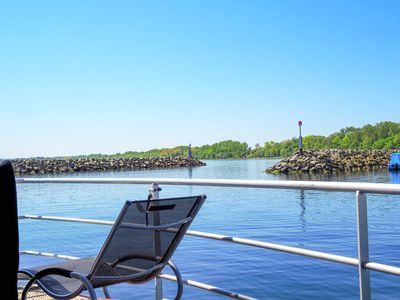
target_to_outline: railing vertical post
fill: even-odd
[[[152,185],[151,183],[150,195],[151,193],[152,199],[159,199],[159,191],[162,189],[160,189],[158,184],[153,183]]]
[[[369,270],[365,268],[365,264],[369,261],[369,254],[368,231],[368,222],[367,203],[367,199],[366,194],[358,190],[356,193],[357,225],[358,247],[359,268],[358,266],[359,279],[360,300],[370,300],[371,298],[370,277]]]
[[[163,298],[163,294],[162,279],[158,277],[156,277],[155,282],[155,300],[162,300]],[[150,192],[152,200],[153,199],[159,199],[159,191],[161,190],[158,185],[158,184],[153,183],[151,186]],[[161,251],[159,232],[155,231],[154,241],[155,245],[155,252],[156,250],[155,256],[159,256],[159,252]],[[156,223],[160,222],[158,214],[154,214],[154,217],[158,219],[154,221],[154,225],[160,225]]]

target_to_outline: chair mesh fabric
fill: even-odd
[[[158,230],[146,228],[145,226],[156,226],[179,222],[181,220],[194,215],[195,204],[199,201],[198,197],[129,202],[126,210],[122,212],[120,217],[119,222],[111,232],[106,246],[97,263],[97,267],[94,271],[94,277],[99,276],[131,275],[148,270],[160,264],[166,263],[169,259],[186,230],[182,232],[183,229],[189,227],[190,221],[186,224],[181,224]],[[141,278],[136,281],[142,281],[147,278]],[[155,276],[150,274],[145,277]]]

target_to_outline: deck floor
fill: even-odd
[[[34,286],[29,290],[27,300],[52,300],[55,299],[45,294],[40,288]],[[20,286],[18,288],[18,299],[21,299],[23,288],[24,287]],[[90,299],[90,298],[82,296],[78,296],[78,297],[72,299],[77,300],[86,300]]]

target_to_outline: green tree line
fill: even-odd
[[[386,121],[378,123],[374,125],[366,125],[360,128],[350,127],[343,128],[340,131],[327,136],[313,135],[303,136],[303,148],[316,150],[325,149],[400,149],[400,123]],[[295,137],[281,142],[268,141],[262,146],[257,144],[254,148],[248,147],[248,143],[230,140],[223,141],[209,145],[205,145],[191,148],[193,156],[199,159],[230,159],[251,158],[274,157],[284,157],[292,154],[297,151],[298,143],[298,138]],[[188,154],[188,146],[178,146],[172,148],[154,149],[142,152],[130,151],[123,153],[117,153],[112,155],[94,154],[83,156],[76,156],[73,158],[93,158],[116,157],[124,158],[133,157],[157,157],[168,156],[172,157],[184,155]]]
[[[400,123],[390,122],[381,122],[374,125],[366,125],[360,128],[350,127],[343,128],[340,131],[327,136],[313,135],[303,136],[303,148],[319,150],[324,149],[400,149]],[[297,138],[293,138],[291,139],[280,142],[269,141],[265,143],[263,147],[255,147],[250,153],[249,157],[283,157],[288,156],[297,150],[299,139]]]

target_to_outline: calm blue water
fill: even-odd
[[[205,194],[209,197],[190,229],[235,236],[299,247],[353,257],[357,257],[355,193],[326,193],[314,191],[269,190],[207,187],[163,186],[161,196],[166,197]],[[262,299],[358,299],[357,268],[282,253],[186,236],[174,256],[174,261],[179,267],[184,277]],[[145,199],[150,186],[106,185],[26,184],[18,186],[19,214],[37,214],[114,220],[125,200]],[[184,169],[76,174],[67,177],[163,177],[233,179],[264,179],[283,180],[287,179],[376,182],[400,184],[400,175],[381,171],[338,176],[302,177],[291,178],[267,174],[262,172],[276,160],[230,160],[226,161],[206,161],[207,166],[190,170]],[[110,228],[101,226],[44,221],[22,220],[20,224],[21,249],[38,250],[78,256],[93,256],[97,254]],[[370,246],[370,256],[372,261],[400,266],[400,196],[380,196],[368,195]],[[400,299],[400,278],[372,271],[371,276],[373,299]],[[110,288],[112,295],[119,299],[153,299],[153,283],[135,286],[125,284]],[[223,297],[190,287],[185,287],[184,299],[224,299]],[[22,267],[50,262],[48,258],[24,256],[20,259]],[[173,283],[165,282],[165,295],[171,297],[175,290]]]

